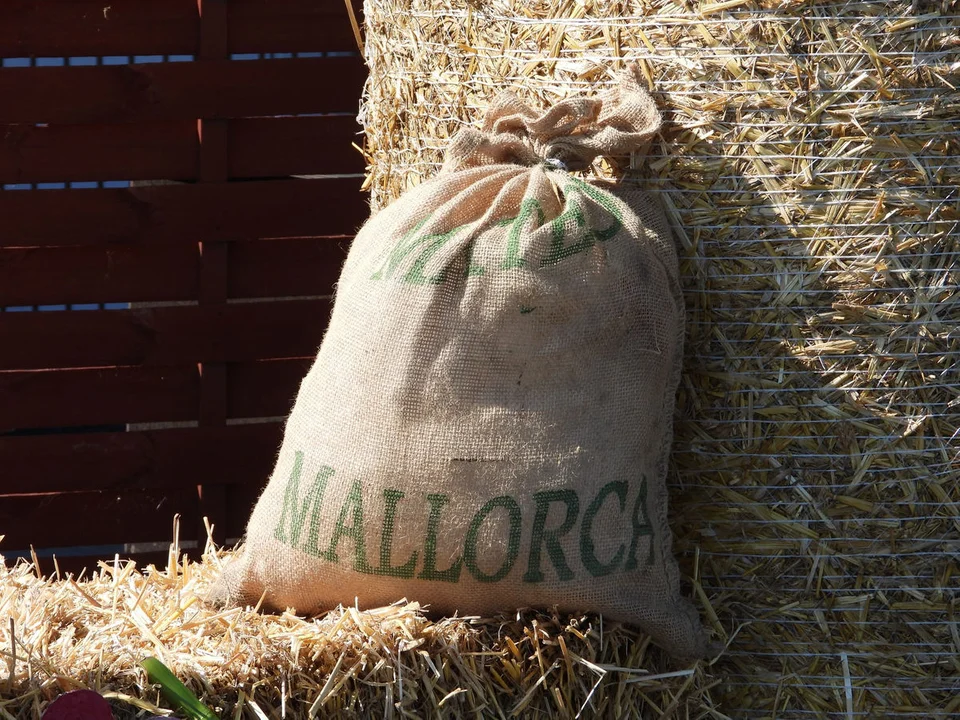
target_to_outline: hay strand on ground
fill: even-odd
[[[9,619],[0,635],[0,718],[36,719],[57,695],[83,686],[107,696],[118,720],[131,720],[142,710],[159,713],[168,707],[138,664],[148,655],[159,658],[208,706],[231,718],[421,718],[608,717],[643,718],[688,717],[688,709],[708,705],[701,667],[677,668],[632,630],[591,617],[559,617],[536,612],[498,618],[428,619],[417,603],[404,603],[366,612],[343,607],[313,620],[290,614],[263,615],[248,607],[219,611],[201,602],[226,557],[209,549],[202,562],[176,561],[167,568],[136,568],[133,562],[103,563],[88,580],[39,578],[29,563],[0,567],[0,618]]]

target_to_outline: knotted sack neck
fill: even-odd
[[[543,163],[572,170],[585,170],[598,156],[615,157],[643,149],[661,126],[661,117],[652,98],[641,83],[638,66],[634,63],[620,76],[618,84],[613,90],[597,98],[577,97],[559,102],[544,113],[537,113],[510,91],[499,95],[487,110],[481,130],[469,128],[458,131],[447,150],[443,172],[454,171],[484,165],[509,163],[531,166]]]

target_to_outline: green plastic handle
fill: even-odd
[[[206,706],[160,661],[152,656],[142,661],[141,665],[147,673],[149,681],[160,685],[165,697],[192,720],[219,720],[218,716]]]

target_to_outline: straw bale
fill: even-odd
[[[310,620],[290,613],[264,615],[253,608],[236,608],[221,612],[201,602],[227,557],[209,547],[201,562],[179,559],[174,545],[169,567],[137,569],[132,561],[104,563],[87,579],[38,577],[28,562],[0,568],[0,719],[35,720],[56,696],[71,689],[93,688],[109,699],[118,720],[169,710],[137,664],[148,656],[158,657],[211,708],[228,718],[304,720],[308,718],[489,718],[582,717],[621,718],[701,717],[690,710],[710,705],[702,669],[670,667],[663,653],[629,629],[594,616],[561,617],[533,612],[497,618],[429,618],[418,605],[403,601],[371,612],[342,607]]]
[[[674,529],[705,618],[729,648],[704,677],[717,710],[735,718],[838,717],[945,717],[960,714],[960,633],[957,626],[960,481],[960,15],[952,3],[646,0],[366,0],[366,53],[370,71],[361,115],[366,127],[367,182],[376,209],[438,170],[444,146],[458,128],[478,122],[493,95],[508,87],[536,106],[608,87],[624,63],[638,60],[669,122],[640,176],[661,195],[681,248],[688,315],[687,359],[679,402],[671,483]]]

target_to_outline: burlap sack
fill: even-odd
[[[327,335],[296,399],[274,473],[249,520],[244,551],[227,568],[214,595],[226,603],[255,603],[265,592],[265,606],[311,612],[357,601],[362,609],[407,598],[442,611],[482,615],[529,606],[593,611],[638,625],[670,652],[683,658],[702,656],[706,645],[695,611],[680,594],[677,566],[672,555],[664,484],[683,334],[677,259],[667,226],[653,198],[639,192],[627,197],[586,182],[559,168],[584,168],[599,154],[623,154],[643,146],[661,123],[655,105],[630,71],[617,91],[603,99],[569,99],[539,116],[507,94],[490,107],[483,130],[463,132],[453,140],[443,171],[370,219],[357,236],[343,270]]]

